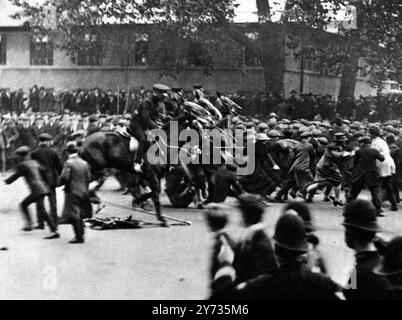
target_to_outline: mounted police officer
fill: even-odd
[[[169,87],[161,84],[155,84],[153,87],[153,93],[151,97],[145,99],[131,119],[129,130],[131,135],[138,140],[138,149],[137,149],[134,161],[134,171],[141,172],[141,166],[146,150],[146,146],[147,140],[146,131],[159,128],[157,122],[160,117],[161,112],[160,108],[164,109],[163,102],[168,95]]]

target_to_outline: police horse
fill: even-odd
[[[96,132],[87,137],[83,144],[79,155],[90,164],[92,175],[97,176],[102,170],[110,168],[119,170],[132,176],[134,183],[134,187],[132,191],[133,198],[133,205],[140,204],[149,199],[151,199],[155,209],[158,219],[163,220],[161,213],[160,192],[161,191],[160,182],[163,177],[166,179],[165,188],[166,193],[173,207],[182,208],[186,208],[195,200],[200,204],[200,190],[204,188],[206,181],[198,181],[196,172],[204,171],[197,164],[191,168],[181,163],[174,165],[149,164],[146,159],[141,173],[136,172],[133,166],[134,152],[130,145],[130,139],[127,135],[111,132]],[[210,105],[201,106],[195,103],[186,101],[182,104],[181,109],[185,117],[181,117],[179,127],[183,128],[188,127],[199,130],[205,127],[209,127],[216,125],[227,128],[231,115],[241,109],[235,102],[224,96],[218,94],[217,102],[217,108],[213,109],[215,114],[217,109],[222,110],[222,117],[215,119],[214,115],[209,111]],[[140,185],[149,187],[152,192],[145,194],[141,194],[140,189]],[[169,133],[169,124],[167,124],[164,129]],[[161,141],[160,143],[170,143]],[[179,148],[184,147],[181,144]]]

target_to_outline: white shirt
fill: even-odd
[[[377,166],[378,172],[380,177],[386,177],[391,176],[396,173],[396,168],[395,163],[393,159],[390,154],[390,150],[387,144],[384,140],[379,137],[375,137],[372,141],[371,147],[379,151],[381,155],[385,158],[383,162],[381,162],[377,160]]]

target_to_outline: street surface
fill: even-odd
[[[163,211],[166,215],[193,222],[191,226],[173,226],[168,229],[157,227],[146,227],[142,229],[98,231],[86,228],[86,243],[82,245],[72,245],[67,242],[74,236],[70,225],[60,225],[61,238],[56,240],[44,240],[45,231],[22,232],[23,221],[17,205],[28,193],[22,178],[10,186],[3,184],[4,177],[0,178],[0,247],[7,247],[8,251],[0,251],[0,299],[205,299],[208,295],[208,272],[210,248],[212,238],[205,224],[203,211],[194,208],[184,209],[175,209],[170,207],[166,196],[162,197]],[[343,243],[342,210],[320,200],[323,196],[317,195],[312,208],[321,244],[321,249],[327,261],[330,275],[338,283],[343,284],[353,262],[352,252]],[[99,194],[109,204],[99,215],[125,217],[131,215],[136,219],[152,222],[157,221],[153,216],[130,210],[131,198],[116,191],[118,184],[113,178],[109,178]],[[387,239],[402,231],[402,212],[387,212],[387,217],[380,219],[380,223],[386,231],[381,235]],[[225,203],[230,207],[230,232],[238,233],[240,229],[240,215],[235,206],[235,201],[231,199]],[[275,204],[267,209],[266,219],[271,237],[274,225],[281,210],[282,204]],[[63,192],[59,188],[58,193],[59,215],[63,200]],[[121,207],[112,207],[109,202],[115,203]],[[34,206],[30,213],[34,217]]]

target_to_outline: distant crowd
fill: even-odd
[[[289,96],[260,93],[254,93],[237,91],[225,95],[244,108],[244,114],[252,115],[258,118],[263,118],[268,114],[274,112],[282,119],[296,119],[317,120],[332,119],[337,114],[343,118],[357,120],[366,120],[370,122],[393,120],[402,116],[402,96],[394,95],[361,96],[357,99],[349,99],[340,103],[336,102],[331,95],[317,95],[310,93],[299,94],[293,90]],[[143,87],[138,89],[120,90],[115,90],[95,88],[91,89],[57,90],[59,89],[39,87],[35,85],[26,93],[22,88],[15,92],[8,89],[0,89],[0,113],[13,112],[17,114],[28,111],[35,112],[52,112],[59,113],[66,109],[73,112],[93,114],[98,112],[110,115],[130,113],[136,110],[144,99],[152,93]],[[212,92],[208,98],[213,104],[215,97]],[[192,91],[184,92],[184,96],[191,97]]]

